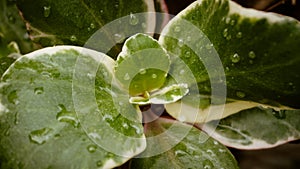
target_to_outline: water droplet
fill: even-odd
[[[238,32],[236,35],[237,38],[242,38],[242,32]]]
[[[178,157],[187,155],[187,153],[185,151],[181,150],[176,150],[175,152],[175,156],[179,156]]]
[[[202,163],[204,169],[210,169],[214,167],[213,163],[209,160],[207,159],[203,161],[203,165]]]
[[[209,154],[209,155],[213,157],[216,156],[211,149],[209,149],[205,151]]]
[[[191,37],[189,36],[187,36],[187,40],[188,42],[191,41]]]
[[[114,39],[116,43],[122,43],[123,42],[125,38],[123,34],[116,33],[115,35],[114,33]]]
[[[213,45],[214,44],[208,44],[206,45],[206,49],[209,49],[207,50],[212,49]]]
[[[184,43],[182,39],[179,39],[178,42],[178,46],[181,47],[185,44]]]
[[[227,28],[223,30],[223,36],[225,39],[228,35],[228,29]]]
[[[185,70],[180,70],[180,74],[183,75],[185,72]]]
[[[113,116],[109,114],[104,114],[102,120],[105,121],[109,121],[107,120],[113,121]]]
[[[70,37],[70,41],[75,42],[77,41],[77,37],[75,35],[71,35]]]
[[[174,29],[175,32],[180,32],[181,30],[182,29],[178,26],[177,25]]]
[[[19,123],[19,114],[21,113],[17,112],[16,112],[15,116],[15,120],[14,121],[15,125],[18,125]]]
[[[236,96],[240,98],[244,98],[246,95],[244,92],[238,91],[236,92]]]
[[[9,136],[10,134],[10,128],[9,126],[6,130],[5,128],[4,135],[5,136]]]
[[[44,128],[42,129],[36,130],[31,132],[29,135],[29,137],[30,141],[36,144],[40,144],[39,145],[43,144],[48,140],[49,140],[52,135],[53,129],[49,128]]]
[[[221,148],[217,150],[221,153],[227,152],[226,151],[226,150]]]
[[[190,51],[186,51],[185,53],[185,57],[188,58],[192,55],[191,54]]]
[[[137,135],[138,133],[138,135],[143,133],[143,131],[140,127],[135,125],[131,125],[131,127],[135,129],[136,133]]]
[[[41,72],[41,75],[44,77],[48,78],[52,78],[52,74],[46,71],[42,71],[44,72]]]
[[[214,145],[218,145],[219,144],[218,141],[215,140],[213,141]]]
[[[140,75],[141,74],[145,74],[147,72],[145,68],[144,70],[143,68],[139,70]]]
[[[103,162],[100,160],[96,162],[97,167],[102,167],[103,166]]]
[[[114,154],[110,152],[109,151],[106,155],[107,158],[112,158],[116,155]]]
[[[233,19],[230,21],[230,25],[233,26],[234,26],[236,21]]]
[[[234,63],[238,63],[240,60],[240,56],[236,53],[230,57],[231,61]]]
[[[228,24],[229,24],[231,19],[228,17],[225,19],[225,23]]]
[[[91,29],[94,29],[96,27],[94,23],[91,23],[90,26]]]
[[[255,51],[250,51],[248,55],[249,58],[254,59],[256,56],[257,55],[253,52]]]
[[[34,93],[37,95],[39,95],[43,93],[44,92],[44,88],[42,87],[38,87],[34,89]]]
[[[130,128],[129,127],[127,123],[123,123],[122,126],[126,129]]]
[[[87,148],[87,149],[90,153],[94,153],[97,149],[97,146],[95,145],[89,145]]]
[[[64,105],[63,104],[59,104],[58,107],[59,107],[59,111],[56,116],[56,119],[60,122],[65,122],[70,124],[74,126],[75,128],[79,126],[79,122],[78,120],[75,112],[68,111]]]
[[[17,92],[15,89],[14,91],[10,92],[7,97],[8,101],[13,104],[17,104],[18,102],[17,97],[18,99]]]
[[[135,15],[131,13],[130,16],[130,22],[128,22],[132,25],[137,25],[139,22],[139,20],[136,15]]]
[[[152,74],[152,76],[150,76],[154,79],[158,77],[157,76],[156,74]]]
[[[101,9],[100,12],[101,13],[105,12]]]
[[[130,77],[128,73],[125,74],[123,79],[126,80],[126,81],[130,79]]]
[[[286,113],[285,112],[287,111],[283,110],[277,111],[273,109],[272,112],[273,116],[277,118],[278,119],[285,119],[286,117]]]
[[[9,15],[8,17],[8,21],[13,24],[14,24],[16,20],[14,16],[13,15]]]
[[[44,17],[49,17],[49,16],[51,12],[51,6],[44,6],[43,9],[44,13],[43,11]]]

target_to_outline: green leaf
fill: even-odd
[[[211,134],[212,138],[213,137],[222,143],[228,146],[240,149],[254,149],[269,148],[273,147],[295,140],[300,139],[300,127],[299,123],[300,115],[300,110],[284,110],[278,111],[273,109],[259,108],[251,108],[253,109],[244,110],[238,113],[228,117],[219,121],[217,127],[214,126],[214,121],[208,124],[202,129]]]
[[[133,104],[143,105],[150,104],[167,104],[172,103],[177,101],[187,94],[189,90],[188,89],[186,84],[173,84],[175,85],[168,86],[154,92],[146,98],[144,97],[139,96],[133,97],[130,98],[129,102]]]
[[[0,73],[1,77],[4,72],[15,60],[17,58],[20,56],[20,53],[27,53],[33,50],[34,48],[33,44],[32,43],[29,39],[29,37],[26,31],[25,25],[22,20],[18,10],[15,4],[12,2],[5,0],[1,0],[0,3],[0,39]]]
[[[149,12],[154,12],[154,6],[153,1],[135,0],[131,1],[115,0],[104,0],[100,1],[86,0],[85,1],[75,0],[60,1],[46,0],[37,1],[31,0],[19,0],[17,4],[23,15],[27,23],[29,23],[31,32],[31,36],[35,41],[43,46],[50,46],[60,44],[70,44],[84,46],[96,32],[98,38],[100,35],[102,40],[96,39],[86,45],[90,48],[96,49],[102,52],[108,52],[114,45],[115,47],[111,50],[118,53],[120,52],[119,47],[121,46],[115,46],[117,43],[122,43],[125,39],[125,38],[138,32],[145,32],[146,28],[153,32],[155,25],[148,25],[150,19],[150,14],[139,15],[135,15],[136,13]],[[114,26],[106,26],[118,18],[118,24]],[[126,16],[125,20],[119,19],[119,18]],[[156,18],[151,18],[153,21]]]
[[[114,61],[104,54],[83,48],[66,46],[57,46],[36,51],[22,57],[11,66],[2,78],[0,91],[1,95],[0,128],[0,148],[1,168],[98,168],[96,167],[111,168],[120,165],[143,150],[145,146],[144,136],[141,132],[137,134],[136,130],[142,128],[140,117],[134,121],[119,115],[113,104],[112,94],[99,89],[110,86],[110,79]],[[94,80],[94,85],[96,82],[96,87],[92,88],[74,82],[79,77],[91,77],[90,75],[77,73],[73,75],[74,71],[80,66],[79,60],[86,64],[84,68],[88,68],[98,65],[100,69],[95,73]],[[75,103],[77,96],[75,92],[79,89],[83,91],[95,91],[88,94],[97,99],[97,104],[102,111],[98,112],[92,107],[94,103],[88,102],[89,97],[83,98],[80,103],[85,105],[85,110],[90,110],[84,119],[81,115],[81,111]],[[92,136],[97,136],[102,138],[103,142],[111,142],[111,145],[120,151],[117,155],[112,152],[107,150],[104,144],[99,143]],[[130,140],[124,141],[124,137],[111,137],[107,132],[109,129],[123,133],[127,136],[137,138],[136,140]],[[139,117],[139,112],[132,109],[127,109],[125,105],[123,111],[130,111],[131,117]],[[92,134],[89,129],[95,122],[97,120],[98,125]],[[117,125],[113,124],[121,121],[128,124],[127,126]],[[89,126],[86,120],[93,120]],[[114,118],[114,122],[110,121],[109,117]],[[100,105],[100,100],[106,103]],[[103,127],[101,134],[99,127]]]
[[[147,142],[148,144],[146,151],[139,156],[133,159],[130,163],[130,168],[143,168],[147,169],[152,168],[195,168],[203,169],[214,168],[224,168],[229,169],[234,168],[238,168],[237,163],[233,156],[227,148],[223,145],[208,136],[204,133],[197,129],[193,127],[180,122],[167,119],[160,118],[147,124],[145,129],[146,133],[147,139],[154,138],[152,143]],[[163,152],[154,156],[150,154],[155,150],[160,149],[164,149],[175,142],[179,142],[177,144]],[[183,132],[185,133],[184,137],[181,137],[178,132]],[[172,128],[177,128],[171,132]]]
[[[159,41],[162,45],[170,54],[173,68],[170,73],[179,74],[182,66],[178,62],[183,61],[191,70],[197,83],[200,95],[223,99],[223,103],[217,101],[219,105],[225,103],[225,96],[227,97],[226,102],[229,103],[236,102],[245,109],[250,108],[248,103],[260,105],[268,105],[271,107],[279,107],[282,105],[294,108],[299,108],[300,92],[300,69],[299,65],[300,59],[299,55],[300,51],[298,38],[300,38],[300,25],[298,21],[289,17],[243,8],[232,1],[224,0],[203,0],[195,2],[181,12],[174,18],[169,23],[164,29]],[[236,110],[228,113],[231,114],[236,113],[240,110]],[[191,80],[186,76],[186,83]],[[212,101],[211,106],[214,106],[216,101]],[[194,95],[193,90],[190,90],[190,94]],[[189,87],[196,85],[189,83]],[[226,86],[227,90],[220,90]],[[192,106],[198,108],[199,104]],[[280,109],[286,109],[285,106]]]
[[[117,64],[115,68],[116,77],[120,82],[125,90],[128,90],[130,95],[134,96],[139,95],[147,98],[146,94],[162,87],[165,81],[170,65],[169,57],[165,50],[160,46],[156,40],[151,37],[147,35],[141,34],[137,34],[127,39],[123,47],[122,52],[118,56],[117,60]]]

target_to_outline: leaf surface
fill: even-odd
[[[142,128],[139,112],[135,109],[124,106],[123,111],[129,111],[132,115],[130,120],[119,114],[113,103],[112,94],[104,90],[99,89],[111,86],[110,79],[114,61],[104,54],[84,48],[65,46],[57,46],[36,51],[32,53],[25,55],[15,62],[3,76],[0,89],[1,93],[0,130],[1,168],[98,168],[111,168],[122,164],[133,156],[141,152],[145,147],[144,137],[142,132],[137,133],[136,131]],[[74,82],[79,77],[86,77],[91,78],[91,75],[77,73],[73,75],[74,70],[77,70],[80,63],[84,64],[86,69],[98,64],[99,68],[95,74],[93,82],[96,87],[92,88]],[[73,93],[79,90],[92,92],[90,93],[96,101],[96,108],[92,107],[94,103],[88,102],[88,96],[81,100],[81,104],[85,105],[85,109],[90,114],[85,114],[86,119],[81,116],[82,109],[78,109],[79,104],[75,106],[77,95]],[[111,137],[107,131],[123,132],[127,137],[141,138],[124,142],[124,137]],[[110,151],[105,144],[108,142],[112,146],[120,150],[119,154]],[[100,125],[91,132],[89,128],[94,127],[95,121]],[[104,143],[99,143],[94,137],[101,137]],[[114,124],[117,122],[128,123],[127,126]],[[80,57],[82,62],[77,62]],[[97,111],[97,108],[104,111]],[[112,117],[115,121],[110,121]],[[100,103],[100,100],[106,104]],[[90,123],[86,122],[91,119]]]
[[[156,137],[153,142],[150,142],[145,152],[144,152],[139,156],[131,161],[130,166],[132,168],[179,168],[199,168],[203,169],[214,168],[224,168],[233,169],[238,168],[237,163],[233,156],[227,148],[218,142],[213,139],[208,137],[205,133],[201,132],[200,130],[188,125],[180,122],[162,118],[160,118],[150,123],[146,124],[146,133],[147,138]],[[164,148],[169,147],[169,149],[152,157],[151,153],[155,150],[162,149],[166,149]],[[185,134],[183,137],[177,132],[184,132]],[[172,147],[169,146],[174,142],[179,142]],[[173,130],[169,128],[177,128]],[[165,135],[161,134],[165,132]]]
[[[212,138],[213,137],[225,145],[236,148],[241,149],[256,149],[269,148],[273,147],[295,140],[300,139],[300,127],[299,123],[300,115],[300,110],[285,110],[277,111],[273,109],[267,108],[251,108],[253,109],[244,110],[238,113],[223,119],[219,121],[216,129],[213,125],[214,121],[204,127],[203,130],[211,134]]]
[[[300,81],[299,52],[300,25],[298,21],[292,18],[272,13],[268,13],[244,8],[231,1],[225,0],[203,0],[195,2],[181,12],[174,18],[169,23],[164,29],[159,41],[162,45],[169,53],[172,61],[171,65],[173,74],[179,74],[182,68],[182,60],[192,71],[198,85],[189,83],[189,87],[197,86],[200,95],[211,97],[211,101],[204,107],[198,103],[187,102],[183,103],[196,108],[200,108],[199,112],[204,112],[212,106],[219,105],[226,103],[232,104],[235,102],[242,108],[226,112],[227,115],[236,113],[243,109],[246,109],[258,106],[263,106],[276,107],[283,110],[293,108],[299,108],[300,92]],[[194,89],[189,91],[191,96],[195,100],[199,99],[199,95],[193,93]],[[187,83],[191,80],[187,77],[185,80]],[[177,113],[168,112],[173,116]],[[220,114],[219,118],[225,117]]]

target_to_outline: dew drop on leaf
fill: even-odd
[[[209,160],[207,159],[203,161],[203,168],[206,169],[210,169],[214,167],[213,163]]]
[[[180,75],[183,75],[185,72],[185,70],[180,70]]]
[[[77,41],[77,37],[75,35],[71,35],[73,36],[70,36],[70,41],[75,42]]]
[[[244,92],[238,91],[236,92],[236,96],[240,98],[244,98],[246,95]]]
[[[240,56],[236,53],[230,57],[231,61],[234,63],[238,63],[240,60]]]
[[[209,155],[213,157],[214,155],[215,157],[215,155],[211,149],[209,149],[205,151],[209,154]]]
[[[188,58],[189,58],[191,54],[190,51],[186,51],[185,53],[185,57]]]
[[[6,130],[5,128],[4,135],[5,136],[9,136],[10,134],[10,128],[9,126]]]
[[[228,29],[226,27],[223,31],[223,36],[225,39],[228,35]]]
[[[206,49],[209,49],[207,50],[212,49],[213,45],[214,44],[208,44],[206,45]]]
[[[236,35],[237,38],[242,38],[242,32],[238,32]]]
[[[181,30],[182,29],[178,26],[177,25],[174,29],[175,32],[180,32]]]
[[[140,69],[139,72],[141,74],[145,74],[147,71],[144,69]]]
[[[17,104],[18,102],[17,97],[18,99],[17,92],[15,89],[14,91],[10,92],[7,97],[8,101],[13,104]]]
[[[150,76],[154,79],[158,77],[157,76],[156,74],[152,74],[152,76]]]
[[[103,121],[107,121],[108,120],[113,121],[113,117],[111,115],[107,114],[105,114],[104,116],[103,114],[103,119],[102,117]]]
[[[21,113],[17,112],[16,111],[14,123],[16,125],[20,124],[19,123],[19,114]]]
[[[34,89],[34,93],[37,95],[39,95],[43,93],[44,92],[44,88],[42,87],[38,87]]]
[[[129,20],[130,25],[137,25],[139,22],[139,20],[136,15],[135,15],[131,13],[130,16],[130,22]]]
[[[221,153],[227,152],[226,151],[226,150],[221,148],[217,150]]]
[[[100,160],[96,162],[96,166],[98,167],[102,167],[103,165],[103,164],[101,160]]]
[[[124,127],[126,129],[130,128],[129,127],[127,123],[122,123],[122,127]]]
[[[181,47],[185,44],[184,43],[182,39],[179,39],[178,42],[178,46]]]
[[[76,113],[68,111],[64,105],[63,104],[59,104],[58,107],[59,107],[59,111],[56,116],[56,119],[60,122],[65,122],[70,124],[74,126],[75,128],[79,126],[79,122],[77,118]]]
[[[37,130],[33,131],[29,134],[29,138],[31,142],[36,144],[40,144],[40,145],[45,143],[48,139],[49,140],[52,135],[53,129],[49,128],[44,128]]]
[[[44,5],[43,10],[44,17],[49,17],[51,12],[51,6],[45,6]]]
[[[96,151],[97,147],[96,145],[89,145],[87,148],[87,149],[90,153],[94,153]]]
[[[175,156],[179,156],[178,157],[187,155],[187,153],[185,151],[181,150],[176,150],[175,152]]]
[[[9,15],[8,17],[8,21],[13,24],[14,24],[16,20],[14,16],[13,15]]]
[[[114,39],[116,43],[122,43],[123,42],[125,38],[123,34],[116,33],[115,35],[114,33]]]
[[[250,51],[248,54],[248,57],[252,59],[254,59],[256,57],[256,53],[255,55],[254,51]]]
[[[128,73],[125,74],[123,79],[126,80],[126,81],[130,79],[130,77]]]
[[[96,27],[94,23],[91,23],[90,26],[91,29],[94,29]]]
[[[191,37],[189,36],[187,36],[187,40],[188,42],[191,41]]]
[[[233,19],[230,21],[230,25],[233,26],[234,26],[236,21]]]

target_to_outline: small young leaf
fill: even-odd
[[[212,134],[210,135],[227,146],[236,148],[241,149],[256,149],[269,148],[273,147],[295,140],[300,139],[300,128],[299,124],[300,114],[300,110],[284,110],[278,111],[273,109],[267,108],[251,108],[253,109],[244,110],[238,113],[228,117],[219,121],[217,128],[209,126],[210,124],[207,125],[202,129]]]
[[[300,62],[299,56],[300,50],[299,46],[300,30],[300,25],[298,21],[289,17],[244,8],[231,1],[225,0],[201,0],[193,3],[174,18],[169,23],[164,29],[159,41],[166,50],[170,53],[171,61],[171,66],[170,73],[179,74],[181,67],[177,62],[183,60],[193,73],[195,79],[199,90],[198,93],[212,98],[219,97],[228,97],[218,104],[212,101],[211,106],[221,106],[225,103],[233,104],[232,102],[240,103],[240,109],[231,109],[235,111],[226,112],[228,115],[236,113],[243,109],[247,109],[261,104],[282,109],[293,108],[299,108],[300,92],[300,67],[298,66]],[[197,85],[189,83],[190,79],[186,77],[186,82],[189,86]],[[220,90],[223,85],[228,90]],[[197,109],[199,104],[193,106]]]
[[[13,64],[3,76],[0,89],[0,97],[1,101],[0,112],[0,149],[1,167],[8,168],[111,168],[122,164],[129,159],[144,150],[145,146],[145,140],[142,132],[137,133],[142,127],[139,112],[135,109],[124,106],[122,111],[129,111],[133,120],[130,120],[119,114],[112,98],[112,93],[99,89],[111,86],[112,69],[115,62],[110,58],[104,54],[84,48],[65,46],[58,46],[56,47],[46,48],[23,56]],[[81,99],[81,104],[85,105],[84,109],[89,113],[82,117],[81,111],[75,103],[77,96],[75,92],[81,90],[84,95],[86,90],[90,91],[89,95]],[[74,72],[80,64],[85,63],[84,68],[88,69],[98,64],[99,68],[94,77],[88,74],[74,73]],[[74,83],[74,79],[87,76],[89,83],[93,83],[96,87],[92,88],[83,84]],[[102,144],[95,139],[95,137],[101,137],[102,141],[119,150],[118,154],[106,150],[108,145]],[[97,99],[97,105],[102,111],[94,111],[93,103],[88,102],[89,96]],[[107,131],[112,131],[124,133],[127,137],[111,137]],[[91,133],[90,128],[97,122],[98,126]],[[132,137],[137,139],[133,140],[125,139]],[[127,126],[119,124],[123,124],[119,122],[127,123]],[[110,121],[112,117],[114,121]],[[114,124],[118,121],[118,125]],[[106,103],[99,103],[102,101]]]
[[[130,163],[130,168],[152,169],[161,168],[174,168],[178,169],[183,168],[195,168],[204,169],[215,168],[238,169],[237,163],[233,156],[227,148],[218,142],[208,136],[204,133],[197,129],[193,127],[180,122],[167,119],[160,118],[150,123],[146,124],[146,130],[145,128],[147,138],[156,137],[152,142],[148,143],[147,150],[137,157],[133,159]],[[156,155],[151,155],[152,151],[156,149],[164,149],[169,146],[171,142],[175,142],[175,141],[179,143],[164,152]],[[175,133],[169,132],[171,127],[175,127],[177,132],[188,131],[183,139],[181,138],[178,133],[174,132]],[[169,133],[163,136],[159,136],[163,133]]]
[[[147,97],[146,94],[162,87],[165,81],[170,65],[169,57],[165,50],[160,46],[156,40],[151,37],[147,35],[141,34],[137,34],[127,39],[123,47],[122,52],[118,56],[117,60],[117,64],[115,68],[116,77],[120,82],[125,90],[128,90],[130,95],[133,96],[142,95],[142,97]]]
[[[170,86],[169,86],[156,91],[152,93],[146,98],[138,96],[136,97],[131,97],[129,101],[133,104],[143,105],[150,104],[165,104],[172,103],[177,101],[187,94],[189,90],[188,89],[186,84],[175,84]]]

